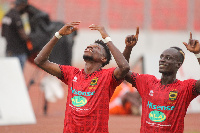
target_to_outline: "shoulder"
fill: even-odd
[[[59,65],[59,69],[60,68],[62,72],[68,71],[72,71],[75,72],[73,71],[77,72],[82,71],[80,69],[72,66],[66,65]]]
[[[145,78],[147,81],[147,79],[150,80],[158,80],[154,75],[144,74],[140,74],[132,72],[133,77],[134,75],[138,77],[139,78]]]
[[[111,67],[106,69],[101,69],[107,71],[114,70],[118,67]]]
[[[197,81],[198,80],[192,79],[188,79],[183,81],[178,80],[178,83],[186,87],[193,86],[194,87]]]
[[[117,67],[113,67],[106,69],[102,69],[102,72],[113,72],[116,68]]]

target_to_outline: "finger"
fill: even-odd
[[[130,42],[130,37],[129,35],[126,39],[129,44]]]
[[[139,34],[139,27],[137,27],[136,32],[137,37]]]
[[[190,39],[192,39],[192,33],[190,31]]]
[[[72,26],[76,26],[80,24],[79,22],[73,22],[69,25]]]
[[[197,40],[195,40],[195,44],[199,44],[199,41]]]
[[[127,38],[129,43],[132,41],[132,36],[130,34]]]
[[[137,43],[138,38],[137,40],[137,35],[132,35],[131,39],[132,37],[132,41],[136,41]]]
[[[78,30],[78,27],[74,26],[72,29],[72,31],[74,31]]]
[[[131,41],[135,41],[135,39],[134,35],[131,35],[130,37]]]
[[[92,24],[88,27],[91,28],[96,27],[96,25],[94,24]]]
[[[71,24],[80,24],[81,21],[74,21],[76,22],[71,22]]]
[[[194,40],[194,46],[199,45],[199,41],[198,40]]]
[[[98,28],[94,28],[96,27],[92,28],[89,29],[93,30],[98,30]]]
[[[138,36],[135,36],[135,40],[137,43],[138,40],[138,38],[137,40]]]
[[[185,42],[182,43],[187,47],[189,45]]]
[[[190,41],[189,45],[194,48],[195,46],[195,40],[194,39],[190,39]]]
[[[128,43],[130,43],[131,39],[131,36],[129,35],[127,36],[125,41]]]
[[[126,37],[125,42],[128,42],[128,37]]]

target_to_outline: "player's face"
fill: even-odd
[[[105,55],[105,51],[103,47],[104,46],[99,45],[101,44],[93,43],[95,44],[92,44],[88,46],[87,47],[84,52],[83,58],[86,60],[98,61],[96,62],[101,61],[101,58],[106,56],[103,55]]]
[[[19,9],[19,13],[22,14],[24,13],[28,5],[25,3],[21,3],[23,4],[18,5]]]
[[[177,50],[172,48],[166,50],[160,55],[159,66],[159,72],[162,73],[169,74],[173,74],[177,72],[179,67],[178,67],[177,63],[178,65],[178,56],[179,58],[178,54],[179,54]]]

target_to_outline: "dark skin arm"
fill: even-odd
[[[42,69],[50,74],[54,76],[58,76],[56,77],[61,78],[62,74],[61,75],[61,71],[58,64],[50,62],[48,59],[50,54],[53,49],[54,45],[55,46],[59,39],[57,37],[53,36],[53,37],[43,48],[39,53],[37,56],[34,60],[35,64]],[[61,36],[62,34],[62,36],[71,34],[71,33],[79,28],[75,27],[77,26],[81,23],[79,21],[77,22],[72,22],[65,25],[58,31]]]
[[[127,61],[117,47],[116,48],[112,41],[109,41],[107,44],[107,45],[115,60],[118,66],[114,71],[114,75],[116,79],[123,79],[126,75],[130,69],[130,67]],[[104,38],[109,37],[108,33],[105,31],[104,27],[96,25],[92,25],[88,27],[92,29],[90,30],[98,30],[101,34],[103,39],[106,39]]]
[[[125,40],[125,42],[126,46],[124,50],[123,55],[128,62],[129,62],[130,56],[132,49],[136,44],[138,40],[139,32],[139,27],[138,28],[137,26],[136,35],[128,35]],[[133,72],[129,71],[126,76],[125,79],[127,82],[131,83],[131,77],[132,73]]]
[[[190,31],[190,38],[188,43],[184,42],[182,43],[186,46],[187,50],[188,50],[193,53],[196,54],[200,54],[200,45],[198,40],[192,39],[192,34]],[[199,79],[196,83],[195,88],[200,94],[200,81]],[[197,58],[197,59],[200,65],[200,58]]]

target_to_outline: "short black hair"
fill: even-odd
[[[100,41],[99,39],[94,42],[98,44],[99,44],[104,47],[104,48],[106,52],[106,57],[107,61],[106,62],[102,64],[102,68],[103,67],[108,64],[109,64],[109,63],[111,59],[111,54],[109,49],[106,43],[104,43],[101,39]]]
[[[179,51],[177,52],[179,52],[181,56],[180,55],[180,60],[183,64],[185,58],[185,54],[183,50],[181,48],[174,46],[176,47],[171,47],[169,48],[173,48],[177,50]]]
[[[27,4],[28,2],[28,0],[16,0],[15,3],[17,5],[19,5],[23,3]]]

